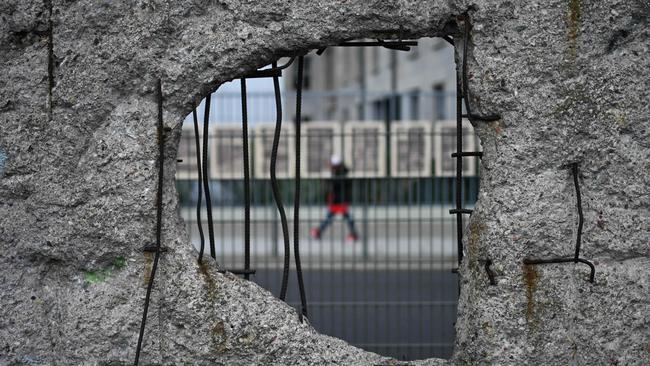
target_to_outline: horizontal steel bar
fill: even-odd
[[[566,263],[582,263],[588,265],[590,268],[590,282],[594,283],[595,271],[595,266],[591,262],[587,260],[582,258],[566,257],[557,257],[559,258],[541,259],[535,259],[525,258],[523,261],[524,264],[529,264],[533,265],[540,264]]]
[[[159,251],[162,252],[167,252],[169,248],[165,247],[160,247],[160,248],[155,245],[148,245],[143,247],[143,251],[146,252],[150,252],[154,253]]]
[[[261,70],[257,70],[251,73],[244,76],[244,78],[249,79],[259,78],[280,77],[282,76],[282,72],[281,69],[263,69]]]
[[[472,214],[473,210],[469,209],[450,209],[449,212],[451,214]]]
[[[572,257],[568,258],[569,257],[559,257],[561,258],[540,259],[533,259],[527,258],[523,260],[524,265],[525,264],[541,264],[560,263],[566,263],[573,262],[576,260]]]
[[[219,273],[222,273],[229,272],[236,275],[253,274],[257,273],[255,269],[224,269],[222,270],[218,270]]]
[[[473,152],[462,152],[460,155],[460,156],[465,157],[482,157],[483,155],[483,153],[481,152],[475,151]],[[450,155],[453,157],[458,157],[459,155],[459,154],[455,152]]]
[[[498,115],[485,115],[485,116],[472,113],[473,114],[462,114],[462,118],[467,118],[471,120],[473,120],[485,122],[490,122],[499,120],[502,118]]]
[[[398,47],[415,46],[419,45],[417,41],[355,41],[353,42],[345,42],[335,45],[335,47],[372,47],[376,46],[387,47]]]
[[[328,47],[382,47],[395,50],[402,51],[410,51],[410,46],[417,46],[419,42],[415,41],[383,41],[379,40],[377,41],[362,41],[344,42],[337,44],[329,46],[319,48],[316,52],[318,56],[322,55]]]

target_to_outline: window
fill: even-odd
[[[344,138],[345,156],[344,160],[349,164],[350,172],[349,177],[382,177],[386,175],[386,133],[386,123],[377,121],[367,121],[363,122],[351,122],[344,125]]]
[[[373,119],[378,121],[386,119],[385,118],[385,113],[386,109],[384,100],[377,100],[372,103],[373,109]]]
[[[325,58],[324,60],[325,64],[325,89],[330,90],[334,89],[335,83],[334,85],[335,77],[335,65],[336,61],[335,54],[337,50],[335,47],[329,47],[324,54]]]
[[[452,153],[456,151],[456,141],[455,137],[457,132],[456,127],[457,122],[454,120],[438,121],[435,126],[435,139],[434,146],[435,152],[434,156],[435,162],[435,175],[441,177],[452,177],[456,175],[456,159],[450,158]],[[476,147],[474,130],[469,120],[463,119],[462,123],[463,143],[463,151],[474,151]],[[467,177],[476,175],[477,157],[468,157],[463,159],[463,175]]]
[[[402,118],[402,112],[401,114],[402,106],[402,96],[400,95],[395,95],[392,99],[392,103],[389,104],[389,114],[392,118],[392,120],[401,120]],[[387,102],[388,104],[388,99]]]
[[[243,157],[242,153],[243,147],[241,124],[218,124],[210,128],[211,132],[210,141],[211,145],[209,150],[210,154],[209,160],[210,168],[210,177],[218,179],[239,179],[243,178]]]
[[[424,121],[397,122],[391,126],[391,176],[410,177],[416,176],[423,177],[431,176],[431,126],[430,122]]]
[[[359,120],[365,120],[365,107],[364,103],[358,103],[357,108],[357,116]]]
[[[379,47],[371,47],[372,55],[371,54],[372,64],[372,72],[373,74],[377,74],[379,73],[380,65],[380,58]]]
[[[409,96],[410,104],[410,116],[412,120],[418,120],[420,117],[420,93],[419,89],[416,89],[411,92]]]
[[[350,113],[348,108],[343,108],[341,116],[341,120],[344,121],[348,121],[350,118]]]
[[[252,129],[254,137],[254,177],[262,179],[269,179],[269,161],[271,154],[275,128],[275,123],[260,123]],[[284,178],[291,178],[295,172],[294,165],[294,148],[295,132],[292,124],[283,124],[281,132],[280,142],[278,149],[276,167],[276,176],[281,179]]]
[[[401,95],[397,95],[393,96],[389,96],[373,102],[373,119],[383,121],[389,118],[392,120],[401,120],[402,116],[400,111],[402,110],[401,105],[402,100]]]
[[[343,63],[342,68],[342,75],[343,79],[340,83],[344,86],[348,86],[352,84],[354,80],[353,79],[354,64],[353,59],[353,54],[352,56],[353,48],[341,48],[342,55],[342,59]]]
[[[301,143],[304,156],[303,159],[304,163],[301,166],[301,171],[304,177],[328,177],[330,172],[330,168],[328,164],[329,158],[333,155],[341,156],[342,152],[342,137],[341,124],[337,122],[327,121],[319,121],[305,124],[301,138]]]
[[[433,86],[433,115],[435,119],[440,120],[444,120],[446,115],[445,106],[445,99],[444,84],[438,84]]]

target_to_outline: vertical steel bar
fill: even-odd
[[[363,182],[364,192],[364,197],[362,209],[362,231],[361,235],[363,250],[363,258],[366,262],[369,258],[368,227],[368,201],[369,197],[368,191],[369,187],[368,182],[368,178],[360,178],[360,182]],[[364,154],[364,161],[363,166],[366,167],[366,154]]]
[[[200,236],[200,246],[199,257],[198,261],[201,262],[203,257],[205,244],[204,234],[203,232],[201,215],[202,205],[202,176],[201,159],[200,136],[196,108],[194,108],[192,112],[194,129],[197,167],[198,198],[197,199],[196,213],[199,236]]]
[[[211,97],[211,93],[208,93],[205,99],[205,103],[203,127],[203,156],[202,160],[203,170],[203,180],[205,196],[207,215],[210,252],[210,256],[216,260],[216,255],[214,237],[214,232],[212,214],[212,205],[210,193],[210,178],[208,168],[208,162],[209,158],[208,156],[209,134],[209,121]]]
[[[159,148],[158,155],[158,182],[156,208],[156,244],[154,258],[147,288],[142,318],[136,351],[134,365],[138,366],[146,323],[151,294],[160,256],[162,229],[162,208],[164,173],[164,137],[163,124],[162,89],[161,80],[158,78],[157,85],[158,119],[157,128],[157,136]]]
[[[301,114],[302,92],[303,80],[304,56],[298,58],[298,65],[296,88],[296,106],[295,129],[295,180],[294,203],[294,256],[301,303],[301,311],[299,315],[301,322],[304,315],[307,318],[307,303],[300,258],[299,249],[299,226],[300,222],[299,218],[300,198],[300,159],[301,137]]]
[[[579,189],[578,168],[578,163],[576,162],[572,164],[572,170],[573,178],[576,194],[577,207],[579,218],[578,228],[576,240],[576,244],[574,258],[574,263],[577,263],[579,258],[580,253],[582,232],[584,220],[582,208],[580,188]]]
[[[221,212],[222,212],[222,237],[221,244],[223,248],[221,252],[223,263],[227,263],[226,258],[228,252],[226,248],[229,243],[231,256],[229,263],[236,263],[236,241],[234,235],[234,229],[232,224],[234,221],[234,209],[236,193],[233,186],[232,181],[224,178],[220,178],[222,186],[226,193],[224,195]],[[215,141],[222,141],[222,146],[227,146],[231,166],[234,158],[234,135],[231,130],[215,137]],[[218,112],[225,112],[227,116],[232,103],[223,103],[222,108],[217,108]],[[227,229],[230,229],[230,235],[228,235]],[[230,97],[227,101],[231,101]]]
[[[472,113],[470,103],[470,96],[467,67],[468,49],[469,39],[471,27],[469,16],[465,13],[464,18],[464,34],[463,45],[462,68],[462,81],[463,99],[465,103],[466,114],[468,119],[473,122],[478,121],[482,121],[487,122],[499,120],[501,116],[495,115],[487,115],[485,116]],[[458,87],[457,85],[457,90],[462,90]],[[458,68],[457,70],[457,76],[458,74]]]
[[[244,268],[247,272],[250,268],[250,228],[251,224],[250,215],[251,204],[250,191],[250,174],[249,159],[248,136],[248,125],[247,102],[246,79],[242,78],[240,82],[241,92],[242,124],[243,167],[244,173],[244,199],[245,203],[244,216]],[[248,281],[250,278],[250,274],[245,272],[244,277]]]
[[[463,229],[463,219],[461,211],[462,207],[462,171],[463,167],[462,154],[463,143],[462,116],[462,100],[464,96],[464,90],[461,89],[461,83],[459,75],[458,64],[456,67],[456,86],[457,90],[456,101],[456,173],[456,202],[457,248],[458,253],[457,256],[459,266],[463,258],[463,247],[462,243]],[[464,53],[463,58],[463,62],[464,64],[466,55]],[[469,41],[465,38],[463,41],[465,44]]]
[[[286,299],[289,272],[290,258],[290,246],[288,234],[288,226],[287,219],[277,181],[276,174],[276,166],[279,143],[281,134],[282,116],[282,107],[279,80],[279,76],[274,76],[273,80],[276,108],[276,122],[271,157],[270,171],[272,190],[273,194],[280,217],[284,243],[284,261],[280,295],[279,297],[282,301]],[[272,68],[277,68],[277,61],[272,64]]]

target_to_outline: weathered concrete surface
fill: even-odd
[[[650,365],[650,109],[648,105],[650,4],[646,1],[596,1],[564,0],[543,2],[482,2],[472,16],[475,25],[472,34],[472,92],[480,98],[482,111],[500,113],[504,119],[478,128],[484,149],[480,198],[469,225],[466,247],[469,255],[462,268],[462,287],[455,361],[461,363],[556,365]],[[572,256],[574,249],[578,218],[571,171],[562,165],[572,162],[580,162],[580,183],[585,220],[581,256],[597,263],[595,285],[587,282],[588,266],[581,264],[559,264],[522,267],[523,257]],[[484,269],[476,260],[490,258],[495,262],[498,286],[490,287]]]
[[[8,155],[0,185],[1,257],[0,364],[94,364],[117,365],[133,363],[151,256],[142,253],[143,246],[154,241],[156,179],[157,175],[155,79],[163,78],[166,125],[178,127],[167,143],[164,229],[164,244],[170,248],[160,262],[141,363],[173,365],[374,364],[391,362],[386,358],[351,347],[344,342],[315,333],[311,327],[300,324],[294,311],[252,283],[214,273],[213,263],[200,268],[176,210],[174,183],[175,149],[179,139],[180,123],[199,97],[221,83],[269,62],[283,52],[378,32],[395,32],[401,25],[419,33],[436,33],[453,16],[444,1],[419,3],[348,1],[319,2],[307,6],[285,1],[51,1],[13,1],[0,3],[0,112],[0,148]]]
[[[151,257],[140,250],[154,240],[156,171],[154,79],[163,78],[166,124],[176,127],[201,95],[222,83],[274,59],[283,52],[402,30],[415,36],[440,34],[446,23],[471,7],[465,1],[322,1],[309,3],[280,1],[114,1],[5,1],[0,4],[0,146],[6,158],[0,177],[0,364],[132,364]],[[477,1],[470,12],[474,26],[470,43],[471,86],[476,110],[502,114],[502,121],[477,126],[484,147],[482,192],[467,234],[456,351],[452,364],[650,364],[649,290],[650,188],[650,129],[648,99],[648,6],[646,1],[522,1]],[[392,362],[324,336],[299,323],[292,310],[252,283],[215,273],[212,263],[199,267],[177,214],[172,172],[179,128],[167,141],[164,240],[170,251],[163,255],[156,281],[141,364],[247,365],[252,364],[375,364]],[[564,163],[580,161],[585,224],[582,255],[597,262],[596,284],[588,284],[584,265],[563,264],[524,268],[521,263],[525,256],[571,255],[576,224],[573,184]],[[492,258],[499,285],[490,287],[478,259]]]

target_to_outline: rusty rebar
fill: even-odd
[[[196,212],[198,230],[200,238],[200,246],[199,257],[198,261],[201,262],[203,257],[204,250],[205,244],[205,240],[202,225],[201,215],[202,205],[202,189],[203,191],[202,182],[202,172],[201,159],[200,136],[198,123],[198,119],[195,106],[192,112],[195,137],[196,160],[197,162],[197,171],[198,193]]]
[[[463,44],[462,67],[462,91],[466,112],[465,116],[472,122],[478,121],[487,122],[495,121],[501,119],[500,115],[493,114],[484,116],[472,113],[470,102],[470,93],[469,89],[467,65],[468,52],[468,48],[471,26],[468,15],[464,15],[464,35]]]
[[[296,102],[295,137],[295,176],[294,209],[294,255],[301,305],[301,310],[299,313],[300,322],[304,317],[308,317],[306,294],[304,282],[299,251],[299,231],[300,185],[301,181],[300,172],[301,128],[301,110],[303,82],[304,56],[298,57],[298,65],[296,87]]]
[[[149,277],[145,299],[142,318],[136,350],[134,365],[138,366],[141,351],[151,294],[158,265],[161,251],[162,225],[162,205],[163,193],[164,171],[164,153],[165,133],[163,127],[163,101],[161,80],[157,79],[157,94],[158,114],[157,129],[158,151],[158,179],[157,188],[156,211],[156,249],[154,255],[154,259]]]
[[[276,167],[279,144],[281,134],[282,120],[282,107],[280,87],[278,77],[274,75],[273,79],[276,107],[276,124],[275,128],[271,154],[270,173],[271,186],[273,195],[280,217],[284,244],[284,256],[283,273],[281,285],[280,297],[281,301],[286,299],[289,272],[290,258],[290,248],[287,219],[278,185],[276,174]],[[278,68],[277,63],[273,62],[272,68]]]
[[[580,257],[581,241],[583,225],[584,221],[581,196],[578,177],[579,173],[578,164],[577,162],[570,163],[576,195],[576,204],[579,218],[574,255],[573,257],[559,257],[547,259],[537,259],[525,258],[523,261],[524,264],[540,264],[563,263],[582,263],[588,265],[590,268],[590,277],[589,281],[593,284],[595,276],[595,268],[594,264],[587,260]]]
[[[240,79],[241,95],[242,119],[242,143],[243,149],[242,153],[244,180],[244,199],[245,203],[244,216],[244,270],[250,270],[250,226],[251,222],[250,217],[250,208],[251,204],[250,189],[250,173],[249,158],[248,135],[248,124],[247,101],[246,78]],[[250,279],[250,273],[244,273],[244,279]]]

